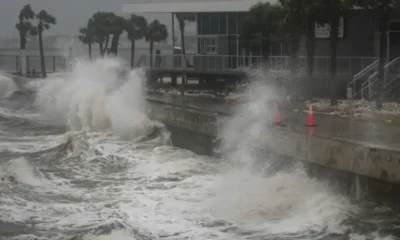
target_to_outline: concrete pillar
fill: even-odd
[[[176,75],[172,75],[171,78],[171,84],[172,86],[176,86],[177,84],[177,76]]]
[[[360,176],[359,175],[355,175],[355,184],[356,200],[359,201],[360,201],[362,197],[362,192],[360,180]]]
[[[24,76],[25,76],[27,72],[26,57],[26,51],[21,49],[20,52],[20,65],[21,75]]]

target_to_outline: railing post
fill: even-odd
[[[30,69],[30,63],[29,65],[30,60],[29,62],[30,57],[28,56],[26,56],[26,62],[27,70]]]
[[[53,73],[57,72],[56,71],[56,56],[53,56]]]
[[[16,72],[18,73],[19,72],[18,69],[18,64],[19,66],[18,61],[18,56],[15,56],[16,64],[15,68],[16,66]],[[22,75],[22,72],[21,73]]]
[[[350,76],[352,73],[352,58],[349,58],[349,64]]]

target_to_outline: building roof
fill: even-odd
[[[260,2],[264,2],[277,3],[277,0],[214,0],[208,0],[204,1],[198,0],[186,0],[181,1],[177,0],[162,0],[162,2],[158,2],[142,3],[127,3],[122,5],[122,12],[131,13],[158,13],[193,12],[239,12],[248,11],[251,6]]]

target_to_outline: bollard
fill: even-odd
[[[346,95],[347,99],[352,99],[353,97],[352,87],[351,89],[350,87],[348,88],[347,89]]]

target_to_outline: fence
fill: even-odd
[[[271,56],[266,60],[258,56],[239,56],[217,55],[188,55],[184,56],[178,55],[162,55],[158,58],[153,54],[153,65],[151,66],[170,69],[171,68],[187,68],[204,71],[224,71],[235,70],[243,68],[263,67],[281,70],[289,70],[289,56]],[[355,75],[373,62],[378,58],[370,57],[337,57],[337,75]],[[328,75],[330,72],[330,57],[314,57],[314,75]],[[305,71],[307,63],[307,58],[304,56],[300,56],[298,60],[299,71]],[[150,67],[150,56],[141,56],[141,67]],[[184,63],[182,66],[182,60]]]
[[[20,56],[6,55],[0,55],[0,70],[4,71],[9,72],[17,73],[21,71],[21,66]],[[45,56],[46,72],[50,73],[60,71],[65,71],[67,62],[64,56]],[[37,72],[41,72],[41,67],[40,56],[26,56],[26,66],[29,71],[35,70]]]
[[[259,56],[240,56],[218,55],[207,55],[187,54],[183,59],[181,55],[160,55],[161,63],[157,62],[155,53],[153,56],[153,66],[167,69],[183,67],[203,71],[231,71],[245,68],[262,67],[270,68],[280,70],[289,70],[289,56],[271,56],[266,60]],[[355,75],[378,59],[374,57],[337,57],[337,75]],[[20,72],[21,68],[20,63],[20,56],[10,55],[0,55],[0,70],[11,72]],[[62,56],[45,56],[46,71],[50,73],[60,71],[65,71],[67,66],[67,60]],[[314,75],[329,75],[330,69],[330,57],[314,57]],[[26,57],[26,65],[30,72],[34,70],[39,73],[41,68],[40,60],[40,56],[33,56],[31,55]],[[150,67],[150,55],[142,55],[137,62],[138,66],[143,67]],[[307,60],[305,56],[300,56],[298,61],[299,71],[305,71]],[[186,63],[182,65],[182,60]]]

